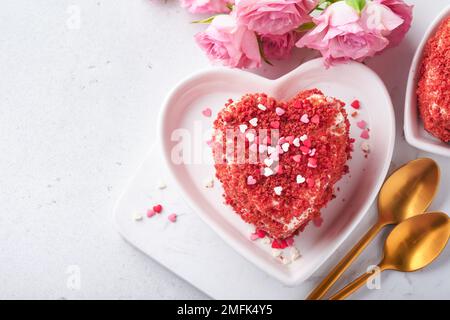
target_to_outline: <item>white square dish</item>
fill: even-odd
[[[320,58],[305,63],[290,73],[276,80],[269,80],[241,70],[216,69],[200,72],[181,82],[169,95],[164,104],[159,123],[159,142],[168,169],[185,199],[207,224],[212,228],[230,245],[243,256],[269,274],[288,285],[298,284],[307,279],[336,249],[352,231],[361,219],[375,198],[389,168],[395,140],[395,122],[391,100],[383,83],[375,73],[364,65],[354,62],[325,69]],[[210,129],[215,115],[229,98],[238,99],[245,93],[265,92],[279,100],[288,100],[299,91],[318,87],[325,95],[332,96],[346,102],[349,114],[355,111],[348,105],[355,99],[362,101],[357,119],[349,117],[352,124],[351,135],[356,141],[352,159],[348,162],[350,173],[342,178],[338,185],[340,191],[336,193],[336,198],[321,212],[325,223],[319,228],[310,226],[296,238],[296,247],[300,248],[301,258],[288,265],[282,265],[272,257],[270,247],[249,240],[251,226],[242,221],[238,215],[228,206],[223,203],[222,189],[217,180],[214,188],[206,189],[203,180],[215,174],[210,148],[205,148],[200,153],[192,150],[192,155],[201,155],[199,159],[193,159],[187,163],[174,163],[172,153],[177,148],[181,135],[193,140],[193,146],[204,145],[209,136],[203,129]],[[370,128],[370,155],[366,158],[360,148],[360,130],[355,124],[357,120],[366,120]],[[207,106],[213,110],[213,117],[209,118],[202,116],[202,110]]]
[[[439,16],[433,21],[423,37],[415,53],[409,73],[405,102],[404,123],[404,127],[405,137],[408,143],[417,148],[426,151],[445,156],[450,157],[450,145],[433,136],[425,130],[417,108],[417,95],[416,93],[419,73],[423,55],[424,48],[428,40],[435,32],[443,19],[450,15],[450,5],[447,8],[443,10]]]

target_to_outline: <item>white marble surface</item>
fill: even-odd
[[[155,116],[166,93],[179,79],[200,68],[208,67],[208,63],[192,40],[192,35],[203,26],[188,24],[192,17],[177,6],[176,1],[144,0],[15,0],[2,3],[0,14],[0,133],[0,173],[0,298],[45,298],[49,299],[110,298],[207,298],[202,293],[124,242],[113,228],[111,213],[115,202],[129,177],[134,173],[154,138]],[[431,6],[424,1],[409,1],[417,4],[413,29],[402,46],[371,60],[369,64],[386,82],[395,104],[399,134],[394,161],[396,165],[418,156],[418,151],[406,145],[401,136],[403,101],[407,72],[415,47],[428,22],[447,4],[447,0],[435,0]],[[415,274],[390,273],[384,277],[385,290],[360,291],[353,298],[450,298],[449,261],[450,251],[447,247],[442,257],[430,268]],[[348,273],[346,278],[354,276],[363,266],[377,261],[382,239],[378,239]],[[261,73],[274,77],[294,67],[307,52],[297,52],[298,60],[272,68],[266,66]],[[448,207],[448,182],[443,184],[433,209]],[[72,289],[70,279],[75,265],[81,273],[81,287]],[[338,252],[309,282],[310,287],[343,252]],[[358,238],[375,217],[370,213],[353,236]],[[445,178],[449,181],[449,159],[431,156],[440,161]],[[348,239],[341,251],[349,247],[354,239]]]

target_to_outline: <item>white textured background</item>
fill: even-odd
[[[114,204],[129,177],[133,174],[154,139],[155,120],[161,101],[170,87],[193,71],[209,65],[192,40],[193,34],[204,27],[188,23],[194,18],[179,7],[176,0],[18,0],[10,1],[2,0],[0,11],[0,299],[25,298],[73,299],[80,298],[202,298],[206,296],[124,242],[113,228],[111,215]],[[424,1],[411,1],[421,5],[416,12],[416,22],[408,39],[402,47],[390,51],[368,63],[386,80],[394,100],[397,116],[401,115],[404,83],[414,47],[428,22],[448,1],[434,1],[429,10]],[[67,289],[68,267],[77,265],[81,271],[81,289],[75,291]],[[416,152],[400,141],[394,161],[398,162],[415,156]],[[299,60],[275,69],[261,71],[271,76],[282,73],[298,64]],[[388,72],[396,72],[402,84],[389,82]],[[73,18],[78,9],[80,13],[80,27]],[[448,287],[442,293],[448,294]]]

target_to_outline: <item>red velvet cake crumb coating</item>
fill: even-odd
[[[214,123],[213,150],[215,160],[216,175],[223,185],[225,201],[247,222],[256,226],[257,230],[263,230],[274,239],[284,239],[302,230],[313,219],[320,216],[320,211],[333,197],[333,186],[348,170],[346,163],[350,156],[349,122],[341,101],[324,96],[318,89],[301,92],[289,102],[278,102],[265,94],[246,94],[237,103],[230,100],[219,113]],[[269,135],[278,129],[279,139],[269,139],[269,147],[265,146],[266,138],[259,134],[261,129],[267,129]],[[235,146],[230,153],[227,147],[231,144],[238,144],[238,137],[245,137],[243,147]],[[257,162],[242,161],[242,152],[247,160],[256,154]],[[237,132],[236,137],[232,138],[226,133],[231,131]],[[250,132],[256,133],[255,137],[247,135]]]
[[[433,135],[445,142],[450,142],[450,16],[442,22],[434,36],[430,38],[426,45],[424,52],[424,56],[421,67],[417,93],[420,114],[424,123],[425,129]]]

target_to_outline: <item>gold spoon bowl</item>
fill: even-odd
[[[404,272],[412,272],[424,268],[437,258],[444,249],[450,236],[450,218],[444,213],[438,212],[434,212],[413,217],[406,220],[395,227],[386,240],[384,250],[384,257],[378,266],[380,271],[389,270],[394,270]],[[372,276],[372,273],[366,273],[361,276],[331,297],[331,300],[340,300],[346,298],[359,288]]]

